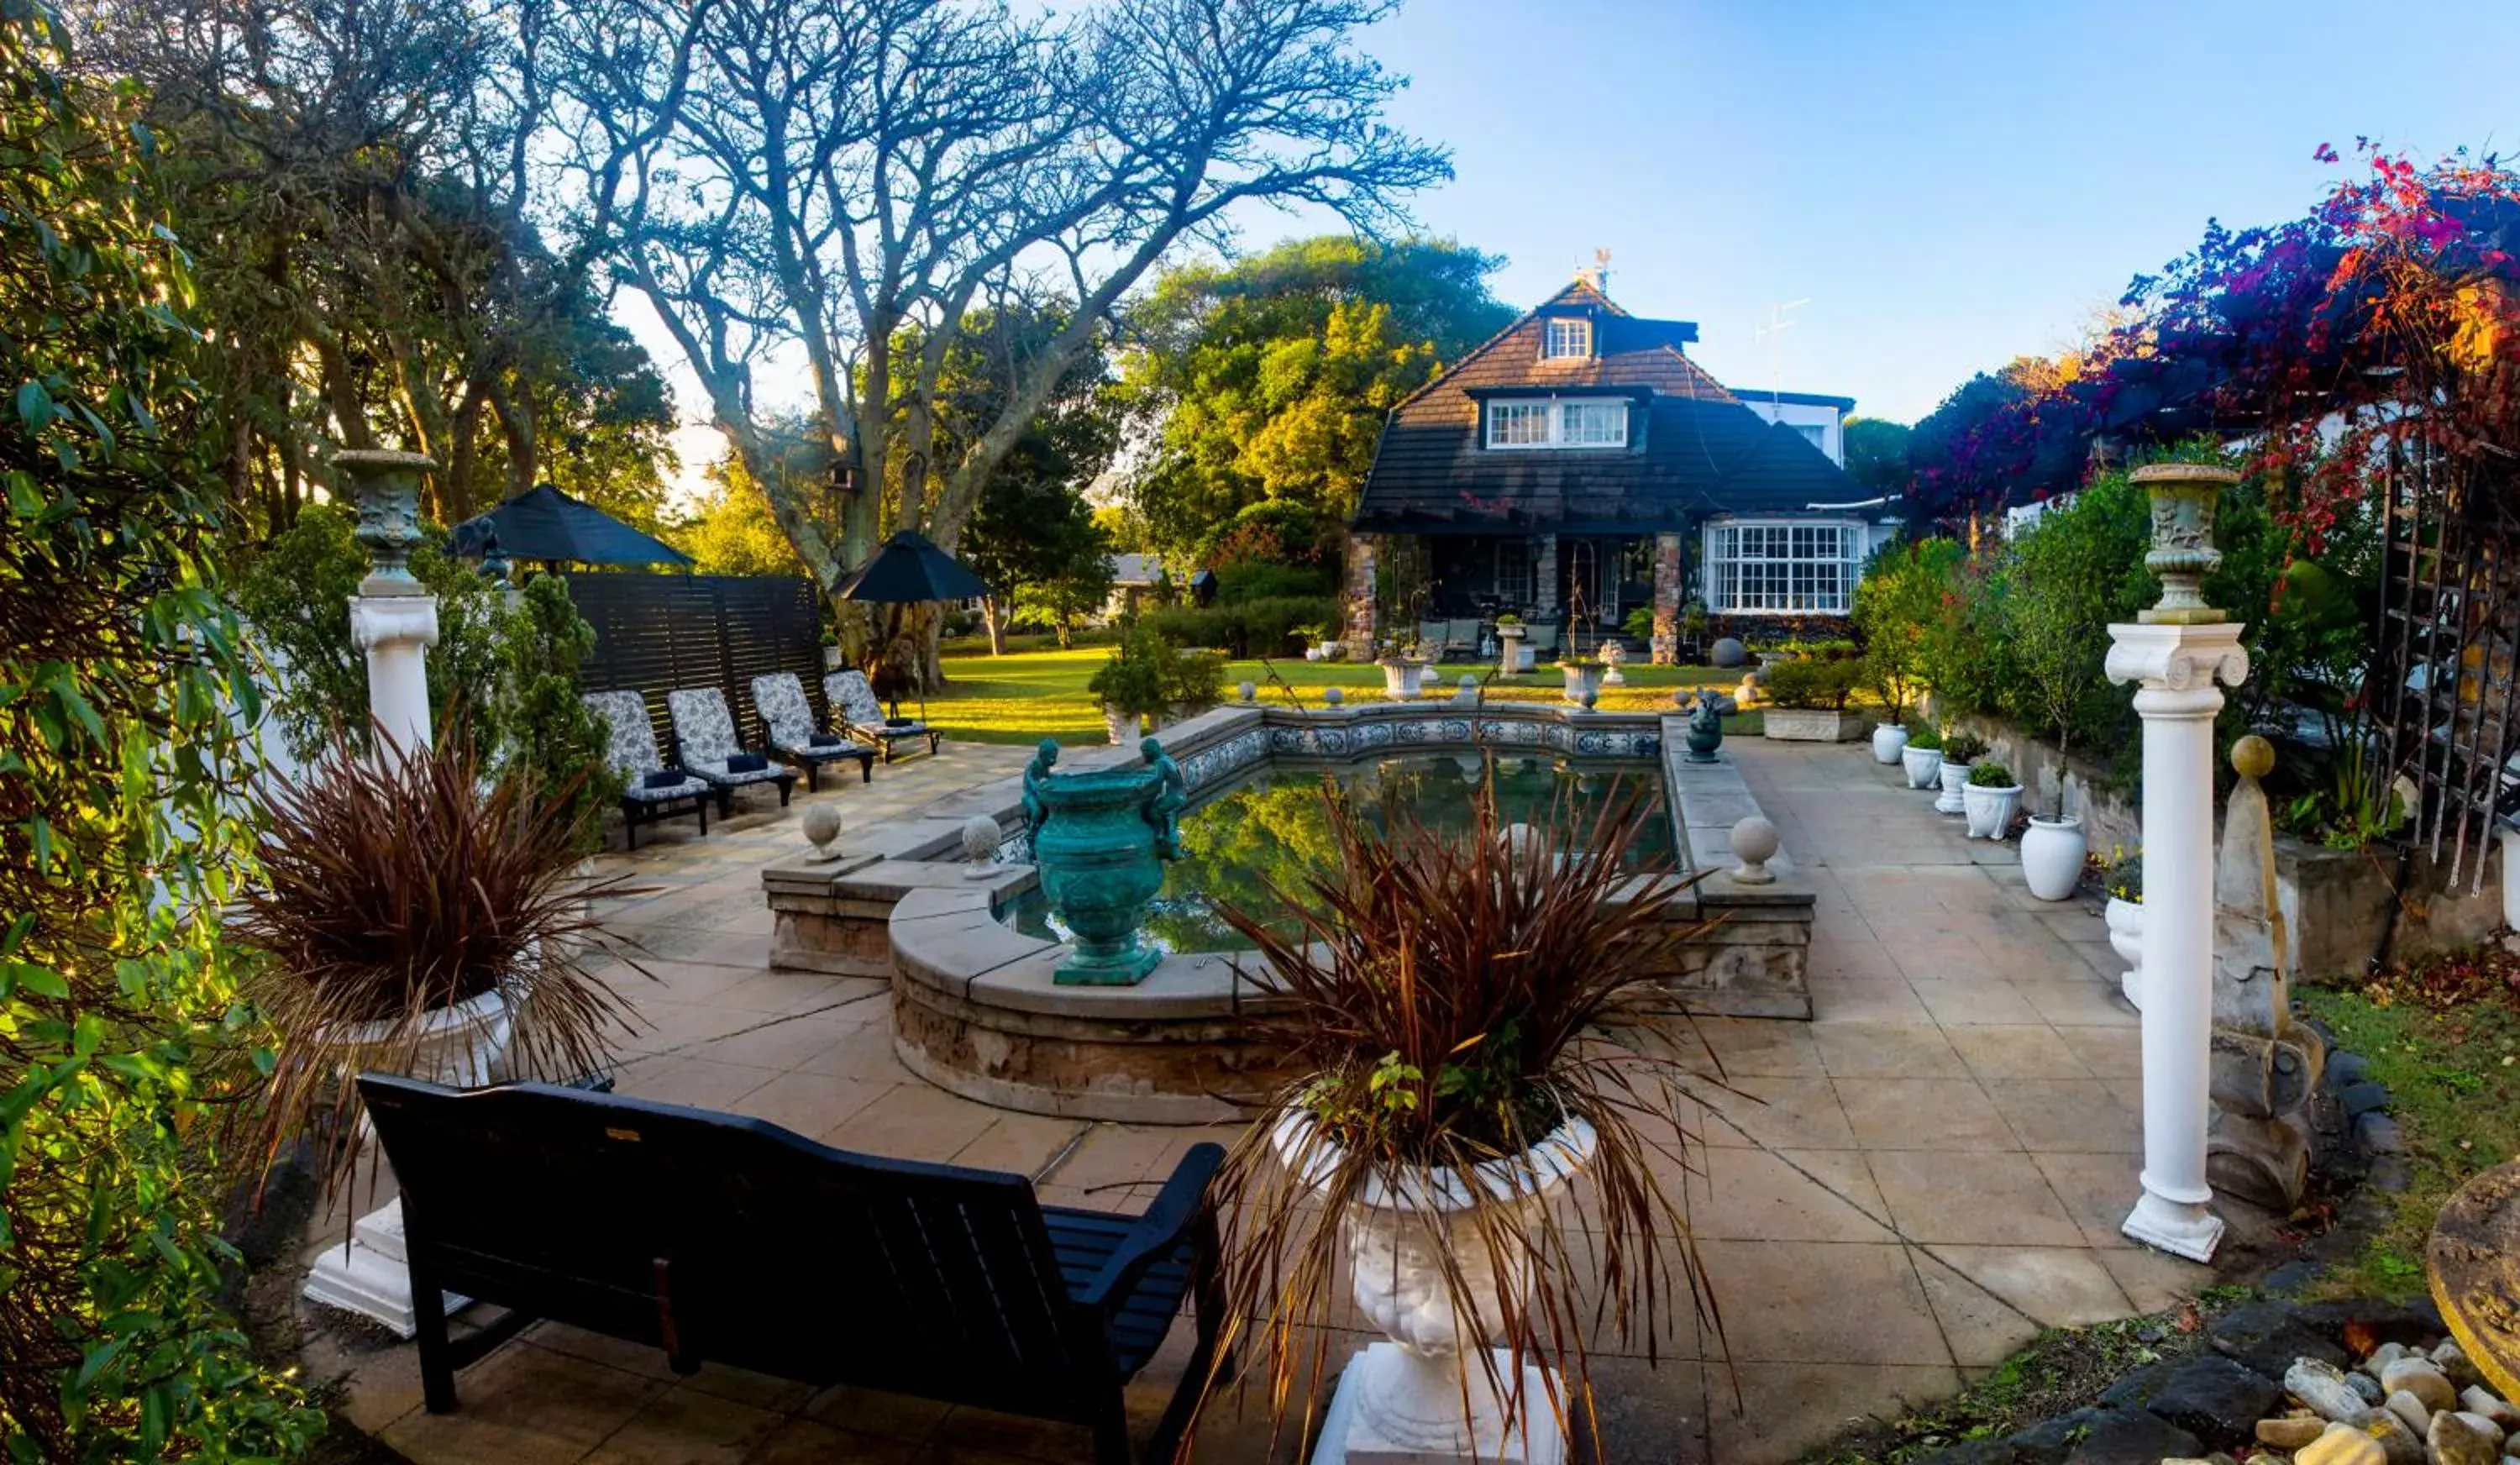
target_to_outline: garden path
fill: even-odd
[[[2098,1320],[2160,1308],[2210,1279],[2206,1270],[2130,1246],[2116,1228],[2136,1193],[2139,1143],[2137,1031],[2094,906],[2033,901],[2010,847],[1972,842],[1860,748],[1747,741],[1732,751],[1819,898],[1812,963],[1815,1022],[1708,1021],[1701,1040],[1729,1086],[1699,1085],[1705,1145],[1685,1190],[1690,1221],[1723,1315],[1722,1338],[1684,1319],[1656,1364],[1617,1351],[1595,1361],[1600,1424],[1614,1461],[1785,1461],[1858,1417],[1947,1395],[2028,1341],[2039,1326]],[[769,970],[759,868],[795,852],[794,815],[761,800],[704,840],[672,831],[606,863],[643,885],[605,912],[611,929],[644,942],[656,983],[633,988],[650,1030],[626,1045],[621,1091],[752,1114],[840,1146],[1026,1173],[1054,1203],[1120,1208],[1141,1204],[1186,1145],[1218,1132],[1058,1120],[1002,1112],[944,1093],[908,1074],[893,1057],[882,983]],[[998,1465],[1084,1458],[1084,1437],[1060,1428],[850,1390],[813,1391],[719,1367],[678,1381],[653,1353],[546,1324],[465,1374],[461,1413],[423,1413],[412,1353],[322,1331],[307,1350],[315,1377],[343,1376],[348,1416],[420,1464],[698,1461]],[[854,832],[1016,769],[1022,749],[958,744],[816,797],[838,801]],[[1201,1434],[1200,1461],[1270,1459],[1266,1425],[1229,1400]],[[1180,1368],[1180,1329],[1131,1398],[1149,1426]]]

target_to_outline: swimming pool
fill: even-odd
[[[1245,950],[1249,943],[1218,914],[1221,904],[1261,912],[1279,905],[1270,885],[1301,900],[1310,895],[1310,878],[1336,870],[1337,855],[1328,814],[1328,778],[1380,829],[1402,820],[1449,833],[1468,828],[1473,819],[1473,797],[1482,777],[1491,778],[1501,823],[1547,824],[1555,814],[1588,827],[1602,814],[1631,799],[1644,799],[1651,809],[1624,862],[1637,872],[1671,868],[1674,855],[1671,821],[1662,816],[1662,784],[1658,769],[1631,764],[1611,767],[1510,752],[1412,755],[1326,768],[1273,768],[1223,788],[1181,818],[1184,859],[1171,863],[1144,926],[1146,938],[1170,954]],[[1017,931],[1051,941],[1068,939],[1037,886],[1012,901],[1012,917]]]

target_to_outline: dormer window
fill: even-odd
[[[1577,318],[1550,318],[1545,324],[1543,359],[1588,359],[1592,354],[1592,324],[1588,319]]]
[[[1490,449],[1512,450],[1585,448],[1623,448],[1628,444],[1630,404],[1625,398],[1500,399],[1486,404],[1487,424],[1486,443]]]

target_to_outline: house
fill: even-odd
[[[1104,618],[1115,618],[1142,608],[1148,601],[1160,599],[1167,585],[1167,580],[1158,556],[1150,554],[1122,553],[1109,555],[1108,563],[1111,574],[1110,588],[1103,610]]]
[[[1528,622],[1564,623],[1576,639],[1617,630],[1636,607],[1651,606],[1655,660],[1675,659],[1682,605],[1693,599],[1728,624],[1845,616],[1867,556],[1896,529],[1849,479],[1836,460],[1839,422],[1852,399],[1770,392],[1765,416],[1687,357],[1696,325],[1633,317],[1582,276],[1391,410],[1353,519],[1344,583],[1350,641],[1375,637],[1378,586],[1394,618],[1519,613]]]

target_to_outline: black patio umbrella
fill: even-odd
[[[875,603],[915,603],[971,599],[990,594],[981,579],[920,533],[906,530],[896,533],[855,572],[838,593],[840,599]]]
[[[988,588],[975,574],[922,535],[911,530],[896,531],[838,590],[839,599],[870,603],[912,604],[966,599],[989,595]],[[921,678],[922,718],[924,722],[924,678]]]
[[[481,555],[493,545],[510,559],[554,563],[691,565],[691,556],[545,482],[455,527],[450,534],[450,553],[467,557]]]

